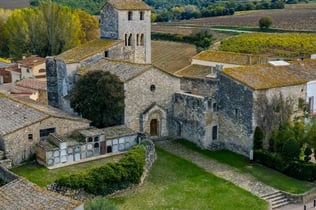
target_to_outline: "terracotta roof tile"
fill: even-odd
[[[25,67],[30,68],[34,67],[35,66],[40,65],[44,63],[45,63],[45,58],[43,58],[38,56],[32,55],[34,56],[27,57],[24,59],[17,61],[17,63]]]
[[[36,90],[47,90],[47,83],[44,81],[40,81],[35,79],[29,78],[25,79],[24,79],[17,82],[16,85],[21,87],[28,88]]]
[[[141,0],[108,0],[108,3],[112,5],[115,8],[119,10],[151,10],[151,9],[146,3]]]

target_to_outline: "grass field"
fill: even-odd
[[[154,164],[149,176],[145,182],[144,185],[117,195],[110,199],[115,202],[119,209],[150,209],[154,210],[171,209],[185,209],[189,210],[204,209],[225,210],[232,209],[236,210],[253,209],[259,210],[268,208],[268,204],[264,201],[244,190],[235,186],[231,183],[221,179],[209,173],[193,164],[192,163],[159,149],[157,149],[158,159]]]
[[[208,157],[216,160],[220,162],[231,166],[235,168],[242,173],[246,173],[250,174],[260,181],[275,188],[292,193],[303,193],[311,189],[316,186],[314,183],[301,181],[287,176],[282,174],[278,172],[257,164],[249,161],[246,157],[233,153],[229,151],[217,151],[213,152],[206,150],[202,150],[192,143],[186,140],[176,140],[180,143],[188,148],[198,152]]]
[[[30,181],[42,187],[52,183],[63,175],[70,174],[83,171],[91,168],[96,167],[103,165],[108,162],[114,161],[118,161],[119,160],[121,156],[111,156],[113,157],[109,157],[102,159],[92,161],[65,167],[50,170],[45,167],[38,164],[34,162],[30,163],[27,164],[17,168],[12,169],[12,171],[20,176],[24,177]]]

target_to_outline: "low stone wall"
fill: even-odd
[[[12,161],[9,159],[3,159],[5,160],[0,160],[0,166],[4,167],[5,168],[10,169],[12,166]]]
[[[315,199],[316,199],[316,188],[314,188],[309,191],[302,194],[292,194],[287,192],[283,192],[292,203],[304,204],[309,202]]]
[[[13,173],[6,168],[0,165],[0,179],[1,179],[7,182],[10,182],[18,178],[18,176]]]
[[[146,154],[144,167],[144,171],[141,178],[141,183],[139,184],[142,184],[147,176],[153,164],[157,158],[157,153],[156,155],[155,147],[154,143],[150,140],[144,140],[147,142],[144,145],[146,149]]]

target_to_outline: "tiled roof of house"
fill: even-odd
[[[34,55],[27,57],[21,60],[17,61],[17,63],[27,68],[31,68],[35,66],[40,65],[44,63],[45,63],[45,58],[44,58]]]
[[[108,3],[112,5],[115,8],[119,10],[149,10],[151,9],[146,3],[141,0],[108,0]]]
[[[16,102],[9,99],[0,95],[0,135],[5,135],[13,131],[24,127],[32,124],[36,122],[44,119],[48,117],[48,115],[35,109]]]
[[[254,89],[266,89],[278,87],[289,86],[303,84],[307,82],[312,80],[316,80],[316,60],[305,59],[304,62],[298,61],[291,62],[290,65],[280,66],[274,66],[270,64],[258,65],[249,66],[233,68],[227,68],[222,70],[222,73],[229,76],[238,81]]]
[[[19,86],[13,86],[10,91],[10,94],[28,94],[30,95],[37,92],[36,91],[35,89],[27,88]]]
[[[195,45],[183,43],[166,41],[155,41],[153,40],[151,44],[152,48],[152,64],[160,69],[172,74],[177,71],[191,64],[191,60],[192,56],[196,55],[196,49]]]
[[[5,185],[0,188],[0,209],[6,209],[10,210],[21,209],[38,209],[53,210],[57,209],[62,210],[66,210],[73,209],[81,205],[81,203],[68,197],[63,196],[60,194],[46,190],[45,188],[42,188],[30,182],[23,178],[19,177]]]
[[[36,79],[31,78],[28,78],[21,80],[16,83],[16,85],[21,87],[28,88],[36,90],[47,90],[47,82],[38,80]]]
[[[18,68],[18,64],[14,64],[6,68],[6,70],[11,71],[12,71],[16,72],[21,73],[21,69]]]
[[[102,59],[97,63],[88,67],[82,69],[78,71],[78,75],[83,75],[88,72],[91,71],[101,70],[112,73],[113,74],[119,77],[119,79],[123,82],[125,82],[134,78],[146,71],[153,67],[152,66],[147,64],[137,64],[124,61],[119,61],[107,59]]]
[[[200,53],[193,57],[191,58],[194,59],[215,62],[231,64],[242,65],[247,65],[262,64],[267,63],[268,59],[267,60],[267,56],[256,55],[239,53],[220,51],[213,51],[207,50],[209,51],[204,51]]]
[[[63,60],[67,63],[75,63],[79,62],[84,59],[96,54],[99,53],[103,52],[113,46],[121,42],[123,40],[96,39],[76,47],[64,52],[55,58]]]
[[[0,135],[5,135],[19,129],[50,117],[50,116],[74,120],[78,120],[82,121],[89,122],[88,120],[78,117],[70,115],[58,109],[48,106],[36,103],[34,101],[21,98],[10,98],[4,95],[0,94]]]
[[[104,128],[102,129],[105,135],[105,138],[108,139],[112,139],[120,137],[132,135],[136,135],[137,133],[137,132],[123,125],[121,126],[116,126]]]
[[[201,79],[205,78],[212,73],[212,67],[202,65],[198,65],[194,64],[195,65],[190,65],[181,70],[177,71],[175,74],[179,76],[185,77],[196,78],[201,78]],[[215,69],[213,70],[214,72],[215,70]]]

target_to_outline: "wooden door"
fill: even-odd
[[[150,135],[153,136],[157,136],[158,134],[158,120],[156,119],[152,119],[150,123]]]

